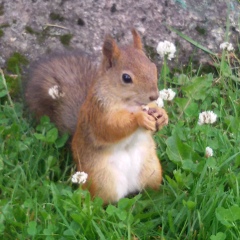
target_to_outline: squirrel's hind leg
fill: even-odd
[[[117,202],[119,199],[117,194],[116,189],[115,179],[113,175],[109,170],[110,169],[102,169],[102,170],[96,173],[93,173],[94,175],[93,179],[91,176],[91,172],[89,175],[89,180],[87,184],[89,186],[87,187],[90,192],[90,193],[93,198],[98,197],[102,198],[102,199],[105,205],[106,204]]]
[[[153,150],[153,151],[145,160],[143,164],[142,171],[141,169],[140,177],[143,188],[151,188],[155,190],[158,190],[162,181],[162,168],[159,160],[155,152],[155,150]]]

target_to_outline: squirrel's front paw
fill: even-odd
[[[152,116],[146,112],[145,111],[141,111],[136,114],[137,121],[139,126],[151,131],[155,131],[157,130],[157,126],[156,121],[154,116]]]
[[[156,127],[156,131],[160,130],[162,127],[168,124],[168,116],[165,110],[161,108],[149,108],[148,113],[149,115],[153,116],[156,122],[155,121]]]

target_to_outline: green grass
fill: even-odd
[[[71,34],[65,34],[61,36],[60,37],[60,42],[65,46],[69,46],[72,38],[74,36]]]
[[[240,168],[240,123],[239,119],[240,115],[240,62],[236,57],[224,52],[221,59],[215,58],[215,73],[209,73],[199,76],[200,69],[192,69],[190,64],[186,72],[178,75],[171,75],[171,71],[165,66],[161,81],[178,93],[172,102],[165,102],[165,107],[169,114],[170,122],[168,126],[155,135],[158,155],[162,161],[164,172],[164,180],[159,192],[145,191],[131,198],[122,199],[115,205],[102,206],[102,200],[98,198],[92,201],[88,192],[77,188],[70,180],[75,170],[67,141],[67,135],[60,136],[54,125],[50,123],[48,118],[44,117],[36,127],[26,112],[22,102],[12,101],[11,90],[12,83],[6,83],[4,75],[0,73],[0,218],[0,239],[153,239],[180,240],[190,239],[231,240],[240,239]],[[217,122],[210,125],[197,125],[199,113],[206,110],[213,110],[218,116]],[[214,150],[214,156],[205,158],[205,149],[208,145]]]

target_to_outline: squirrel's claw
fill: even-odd
[[[155,122],[156,122],[155,118],[147,113],[148,112],[142,111],[140,111],[137,115],[137,121],[139,126],[151,131],[156,131],[156,126]]]
[[[168,124],[168,116],[165,110],[161,108],[151,108],[148,110],[148,114],[154,117],[155,119],[156,131],[160,130],[162,127]]]

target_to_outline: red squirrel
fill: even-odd
[[[157,68],[144,53],[141,39],[137,31],[132,29],[133,43],[126,46],[120,47],[110,35],[106,36],[102,49],[102,60],[98,67],[87,57],[77,53],[68,53],[52,57],[37,64],[32,71],[26,90],[26,99],[30,109],[39,117],[46,114],[54,122],[61,132],[67,132],[73,136],[71,146],[74,160],[77,166],[77,170],[88,174],[87,182],[83,184],[83,188],[88,188],[93,198],[97,196],[102,198],[105,203],[115,202],[129,194],[137,192],[147,187],[158,189],[162,180],[162,169],[156,153],[156,147],[153,138],[153,133],[168,123],[168,116],[164,109],[160,108],[154,103],[159,95],[157,84]],[[148,109],[142,107],[148,105]]]

